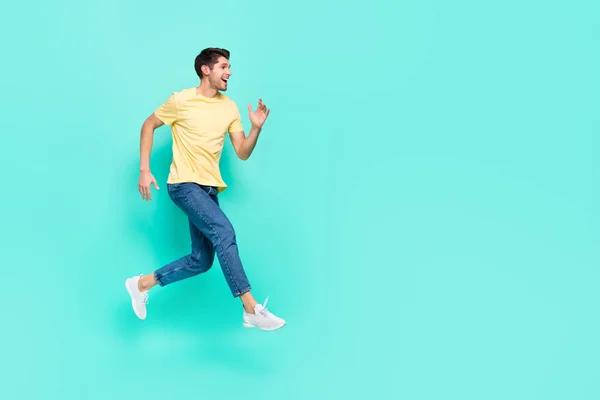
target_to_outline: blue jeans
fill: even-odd
[[[163,286],[204,273],[212,267],[216,253],[223,272],[233,296],[237,297],[251,289],[240,259],[234,228],[219,206],[217,188],[199,185],[195,183],[179,183],[177,184],[168,184],[168,192],[171,200],[188,216],[191,239],[191,253],[166,265],[155,271],[154,275],[158,285]]]

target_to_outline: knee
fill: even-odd
[[[224,247],[228,247],[236,244],[236,234],[234,229],[231,224],[225,224],[214,228],[215,230],[214,245],[219,245]]]
[[[202,264],[205,265],[206,265],[206,269],[210,269],[213,264],[215,256],[215,253],[213,252],[203,253],[203,259]]]
[[[196,275],[208,271],[212,266],[214,259],[214,254],[204,252],[198,255],[194,254],[190,255],[188,261],[188,267],[193,274]]]

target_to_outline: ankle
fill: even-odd
[[[143,285],[143,284],[141,279],[139,282],[138,280],[138,289],[140,292],[144,292],[145,291],[149,289],[147,288]]]
[[[250,314],[254,314],[255,313],[254,308],[256,304],[258,304],[250,292],[246,292],[239,297],[242,302],[243,307],[246,312]]]
[[[147,291],[151,289],[156,283],[156,282],[153,277],[154,276],[146,276],[141,278],[140,278],[138,282],[138,290],[141,292]]]

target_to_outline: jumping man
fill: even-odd
[[[221,92],[227,91],[228,81],[231,75],[228,50],[217,48],[206,48],[195,58],[195,70],[200,79],[200,86],[173,93],[142,125],[140,143],[140,175],[138,188],[144,200],[151,200],[151,186],[160,189],[150,169],[150,155],[155,130],[165,124],[172,128],[173,144],[173,156],[167,183],[170,199],[188,216],[191,239],[191,253],[167,264],[150,274],[136,276],[126,280],[126,287],[131,297],[134,312],[141,319],[146,319],[146,306],[149,290],[157,285],[163,286],[204,273],[211,268],[216,254],[228,285],[234,297],[240,297],[243,307],[243,326],[271,330],[281,328],[286,322],[269,312],[266,307],[268,299],[262,304],[257,303],[251,293],[251,287],[241,262],[233,226],[219,205],[218,195],[227,187],[220,174],[219,163],[227,131],[237,155],[241,160],[247,160],[255,148],[260,132],[270,112],[260,98],[255,112],[248,104],[249,117],[252,127],[247,137],[244,132],[238,107],[235,102]]]

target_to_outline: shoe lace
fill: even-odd
[[[262,305],[262,309],[259,312],[262,316],[267,317],[269,314],[269,312],[267,308],[267,304],[269,299],[268,296],[265,301]]]
[[[149,297],[147,292],[142,292],[141,295],[141,301],[143,304],[147,304],[148,303],[148,299]]]

